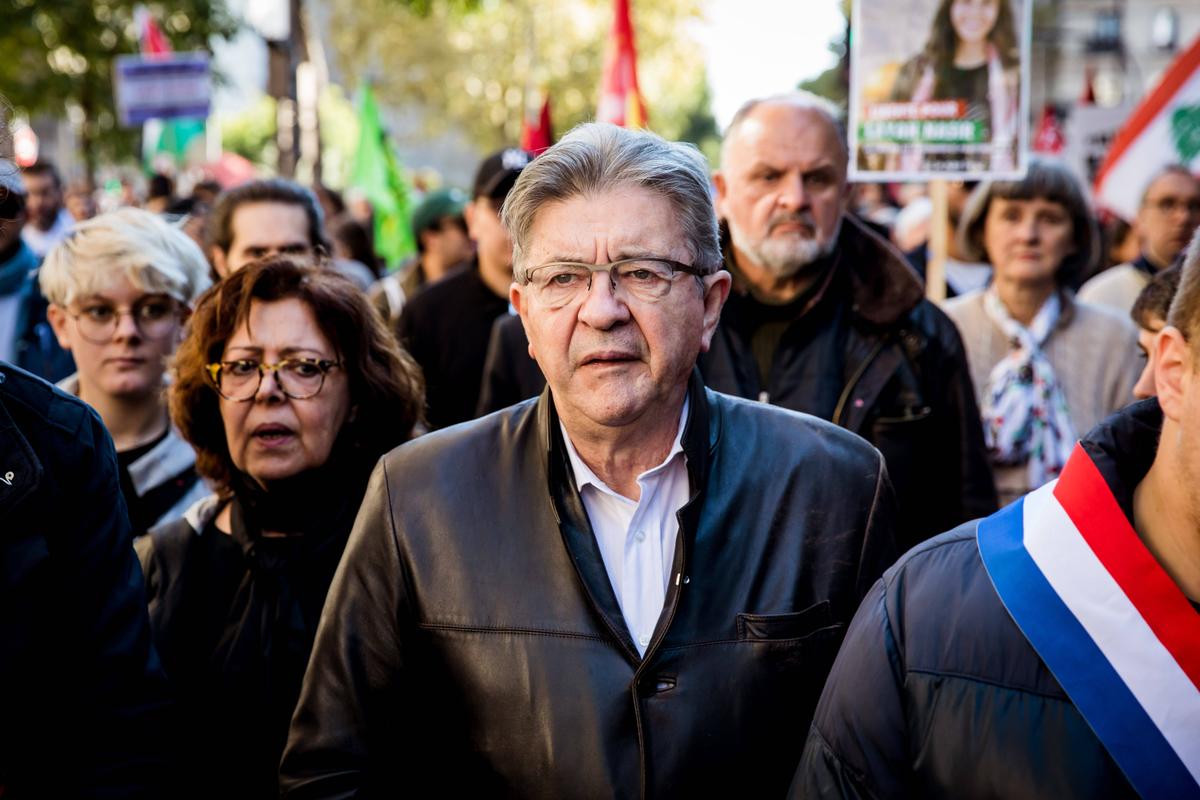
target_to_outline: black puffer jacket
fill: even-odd
[[[431,796],[559,798],[782,796],[799,757],[813,704],[857,601],[893,556],[891,495],[880,455],[864,442],[820,420],[708,392],[694,378],[683,444],[693,495],[678,513],[680,527],[664,610],[643,659],[631,639],[570,470],[549,393],[476,422],[423,437],[387,455],[376,470],[327,602],[282,765],[281,781],[289,798]]]
[[[902,551],[934,534],[996,510],[997,500],[966,356],[957,329],[942,311],[924,299],[921,282],[900,253],[851,215],[845,216],[835,253],[839,281],[831,285],[831,302],[843,305],[828,315],[843,320],[836,332],[828,325],[818,325],[814,331],[805,316],[795,321],[784,332],[765,386],[761,382],[751,340],[760,321],[759,305],[744,291],[731,292],[709,350],[698,362],[706,384],[715,390],[821,416],[864,437],[884,454],[899,506],[898,539]],[[835,347],[841,359],[825,358],[817,365],[799,355],[815,336],[841,336]],[[833,407],[811,408],[812,397],[837,397]],[[827,382],[815,388],[812,381]]]
[[[5,798],[166,797],[168,738],[165,680],[152,648],[141,574],[134,554],[112,441],[97,415],[85,403],[6,363],[0,362],[0,794]]]
[[[817,710],[792,795],[798,798],[1001,798],[1015,800],[1136,797],[1128,781],[1002,605],[980,558],[974,522],[928,541],[904,556],[868,594],[848,633]],[[1155,455],[1162,415],[1153,399],[1117,413],[1088,434],[1083,444],[1126,513],[1131,516],[1133,490],[1149,469]]]

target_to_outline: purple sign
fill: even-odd
[[[114,81],[116,102],[120,123],[127,127],[137,126],[151,119],[204,118],[209,114],[211,98],[211,83],[208,53],[199,52],[144,56],[120,56],[116,59]]]

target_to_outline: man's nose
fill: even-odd
[[[803,176],[793,176],[782,178],[777,202],[782,207],[790,211],[802,209],[807,205],[807,197],[804,187]]]
[[[579,320],[590,326],[603,331],[629,319],[630,313],[624,299],[618,297],[612,283],[611,271],[597,271],[592,273],[591,285],[583,299],[579,313]]]

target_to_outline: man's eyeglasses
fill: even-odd
[[[1200,198],[1187,199],[1175,197],[1164,197],[1147,203],[1159,213],[1166,215],[1173,214],[1180,211],[1184,211],[1190,216],[1200,215]]]
[[[236,402],[244,402],[253,399],[258,392],[265,372],[274,372],[277,384],[281,392],[290,399],[303,400],[312,398],[321,391],[327,373],[332,369],[340,366],[340,362],[326,359],[292,358],[271,365],[252,359],[244,359],[209,363],[205,367],[215,389],[224,399]]]
[[[106,344],[111,342],[117,330],[120,318],[127,314],[131,316],[140,334],[147,339],[160,340],[168,337],[176,332],[181,310],[180,304],[168,297],[146,297],[123,309],[104,302],[88,301],[79,312],[66,312],[76,321],[79,332],[87,340],[96,344]]]
[[[539,303],[552,309],[564,307],[590,292],[594,273],[607,272],[613,293],[648,303],[657,302],[668,294],[676,276],[682,273],[700,277],[705,273],[697,267],[666,259],[654,257],[639,257],[619,260],[604,264],[592,264],[576,262],[552,262],[535,267],[526,273],[526,282],[533,287],[533,292]]]

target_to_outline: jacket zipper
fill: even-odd
[[[841,425],[841,419],[850,395],[862,377],[866,370],[882,350],[886,343],[886,338],[882,338],[858,366],[840,395],[831,420],[834,424]]]

